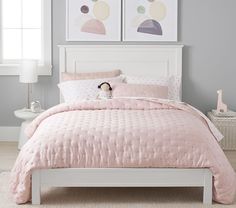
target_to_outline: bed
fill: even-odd
[[[25,203],[31,199],[33,204],[41,204],[40,192],[41,186],[66,187],[203,187],[203,203],[211,204],[213,195],[216,202],[227,204],[232,203],[235,193],[235,173],[217,142],[221,135],[204,116],[191,107],[180,102],[176,103],[152,99],[133,99],[125,98],[106,101],[89,101],[70,104],[64,104],[61,96],[61,105],[52,108],[34,121],[28,133],[31,138],[24,147],[17,160],[12,172],[12,189],[16,203]],[[108,70],[112,68],[122,69],[123,73],[158,77],[174,75],[182,77],[182,45],[139,46],[131,45],[83,46],[66,46],[60,46],[60,72],[71,72]],[[152,136],[159,133],[160,127],[163,132],[159,141],[155,140]],[[75,138],[80,134],[81,138],[79,144]],[[121,130],[125,132],[125,136],[120,135]],[[146,127],[145,131],[141,131],[144,125]],[[178,96],[181,100],[181,90]],[[188,129],[193,129],[194,134]],[[33,150],[38,147],[38,152]],[[54,144],[56,148],[50,148]],[[141,118],[147,119],[144,122]],[[69,136],[68,132],[73,132]],[[182,132],[185,136],[183,140]]]

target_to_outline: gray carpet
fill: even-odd
[[[11,208],[20,207],[25,208],[32,207],[51,208],[49,207],[62,208],[128,208],[132,207],[143,208],[184,208],[219,207],[232,207],[236,208],[236,203],[233,205],[227,206],[216,204],[212,206],[203,206],[202,201],[202,189],[196,188],[139,188],[141,189],[133,188],[85,188],[54,188],[42,189],[42,205],[38,206],[33,206],[30,204],[19,206],[15,205],[9,192],[9,172],[2,172],[0,175],[0,208]]]

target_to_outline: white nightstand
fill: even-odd
[[[208,112],[208,116],[209,118],[220,131],[224,136],[224,137],[220,143],[222,149],[227,150],[236,150],[236,117],[219,117],[215,116],[212,112]]]
[[[24,132],[26,127],[27,127],[28,124],[44,111],[43,109],[40,113],[34,113],[29,109],[22,109],[14,111],[14,113],[16,117],[24,120],[24,122],[22,122],[20,132],[19,138],[18,149],[20,150],[24,144],[25,144],[28,139],[25,134]]]

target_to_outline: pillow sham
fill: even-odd
[[[108,78],[116,77],[121,74],[121,70],[113,70],[111,71],[94,72],[82,73],[63,73],[61,74],[62,78],[62,81],[79,80],[97,79]]]
[[[179,101],[181,101],[181,77],[177,76],[171,76],[156,78],[151,77],[135,76],[125,76],[125,79],[128,84],[141,84],[152,85],[167,86],[168,88],[168,99]]]
[[[124,79],[123,77],[119,76],[120,77],[101,79],[81,80],[73,80],[60,83],[58,86],[63,97],[65,102],[72,102],[78,100],[92,100],[96,99],[97,96],[99,91],[98,86],[100,84],[103,82],[116,83],[122,83]]]
[[[168,83],[169,77],[165,77],[165,76],[157,78],[152,77],[140,76],[131,76],[127,75],[126,77],[125,75],[125,79],[128,84],[138,84],[155,85],[168,86]]]
[[[133,84],[115,84],[113,87],[113,89],[112,94],[114,98],[117,97],[145,97],[156,98],[167,99],[168,97],[168,87],[166,86],[151,85]]]

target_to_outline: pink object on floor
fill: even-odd
[[[19,204],[29,202],[31,195],[31,178],[32,170],[36,169],[59,168],[116,168],[121,167],[128,168],[137,167],[148,168],[152,167],[171,168],[210,168],[214,177],[213,186],[214,200],[221,203],[228,204],[232,203],[234,199],[236,188],[236,180],[235,173],[219,145],[216,139],[220,140],[223,137],[204,115],[199,113],[191,107],[185,104],[179,104],[162,100],[154,99],[112,99],[110,100],[104,100],[80,102],[68,104],[61,104],[48,110],[35,119],[27,130],[27,135],[31,137],[22,149],[12,170],[11,177],[11,188],[15,202]]]

